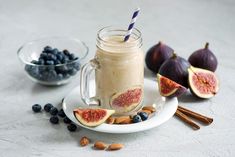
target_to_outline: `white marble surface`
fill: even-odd
[[[38,1],[26,0],[0,0],[0,99],[0,157],[24,157],[41,156],[50,157],[109,156],[126,156],[151,157],[155,156],[172,157],[200,156],[215,157],[230,157],[235,156],[235,106],[234,102],[235,90],[235,43],[235,18],[235,1],[231,0],[143,0],[123,0],[119,1],[109,0],[90,1],[86,0],[42,0]],[[23,43],[37,38],[55,35],[71,36],[79,38],[87,43],[90,49],[89,59],[94,55],[96,31],[100,28],[107,25],[125,25],[129,22],[130,14],[136,6],[141,6],[141,13],[136,25],[142,31],[144,40],[144,51],[160,40],[167,43],[176,50],[179,55],[187,58],[191,52],[203,46],[206,41],[210,42],[211,48],[219,59],[219,66],[216,72],[220,78],[221,82],[220,90],[217,96],[209,100],[199,101],[190,96],[180,98],[180,104],[214,118],[214,123],[209,126],[202,126],[199,131],[194,131],[174,117],[160,127],[144,132],[121,135],[99,133],[81,129],[75,133],[69,133],[63,123],[52,125],[48,122],[48,117],[45,113],[33,114],[31,110],[32,104],[37,103],[43,104],[50,102],[56,104],[80,81],[75,81],[67,85],[56,88],[51,88],[38,85],[26,78],[16,56],[16,51]],[[124,144],[125,148],[117,152],[95,151],[90,146],[83,148],[79,146],[79,139],[83,136],[87,136],[93,140],[102,140],[108,143],[119,142]],[[147,70],[147,75],[153,77]]]

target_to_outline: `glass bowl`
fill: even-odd
[[[77,39],[64,37],[52,37],[48,38],[45,38],[32,41],[27,43],[20,47],[17,53],[18,57],[23,65],[23,68],[27,76],[32,80],[38,83],[45,85],[60,85],[65,84],[72,80],[78,73],[81,67],[83,61],[88,54],[88,48],[85,43]]]

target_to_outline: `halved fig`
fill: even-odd
[[[172,97],[177,97],[181,95],[188,90],[183,86],[170,79],[159,74],[157,74],[157,77],[160,95],[162,95],[162,96],[171,98]]]
[[[139,102],[140,104],[142,99],[143,93],[143,91],[141,87],[140,86],[136,86],[136,87],[131,88],[124,91],[122,91],[118,93],[116,93],[111,97],[110,102],[111,107],[120,111],[121,112],[128,112],[132,110],[138,106]]]
[[[191,92],[195,95],[201,98],[210,98],[212,97],[218,92],[219,88],[219,81],[216,75],[211,71],[199,68],[196,68],[192,66],[188,69],[189,74],[189,78],[188,79]]]
[[[111,115],[115,113],[115,111],[113,110],[104,109],[100,108],[78,108],[73,111],[74,113],[75,118],[82,124],[86,126],[92,127],[97,126],[105,122]]]

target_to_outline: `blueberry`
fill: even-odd
[[[58,74],[57,75],[58,80],[62,80],[63,78],[63,74],[60,73]]]
[[[36,113],[40,112],[42,108],[41,105],[37,104],[35,104],[32,106],[32,110]]]
[[[59,110],[55,107],[52,107],[50,110],[50,114],[53,115],[57,115],[58,111]]]
[[[69,60],[70,59],[66,56],[60,61],[63,63],[67,63]]]
[[[65,74],[63,75],[65,79],[67,79],[71,76],[69,74]]]
[[[47,60],[46,63],[46,65],[54,65],[54,61],[52,60]]]
[[[44,105],[44,109],[46,112],[50,112],[50,111],[53,106],[51,103],[48,103]]]
[[[62,66],[56,66],[55,69],[57,73],[62,73],[63,74],[67,73],[68,69],[69,68],[65,65],[60,65]]]
[[[49,75],[52,79],[57,77],[57,74],[55,70],[50,70],[49,73],[50,71],[50,75]]]
[[[35,78],[37,78],[39,75],[39,67],[30,65],[26,65],[25,68],[25,69],[28,73],[29,75]]]
[[[69,124],[71,123],[71,121],[67,116],[63,119],[64,123]]]
[[[78,72],[77,71],[76,69],[71,69],[70,71],[69,69],[69,74],[73,76],[74,75]]]
[[[67,56],[71,55],[70,54],[68,50],[66,49],[62,51],[64,52],[63,53]]]
[[[76,131],[77,127],[75,124],[72,123],[68,125],[67,128],[70,132],[72,132]]]
[[[25,70],[26,71],[28,72],[31,68],[31,65],[27,65],[26,63]]]
[[[56,65],[61,64],[60,59],[59,61],[58,59],[54,61],[55,66]]]
[[[53,116],[50,118],[50,122],[53,124],[58,124],[59,122],[59,118],[57,116]]]
[[[70,60],[74,60],[75,56],[72,52],[71,54],[68,55],[70,56],[68,56]]]
[[[56,61],[57,60],[57,56],[56,55],[52,55],[51,57],[53,61]]]
[[[40,65],[44,65],[45,63],[44,59],[42,58],[41,57],[38,61],[39,66]]]
[[[57,74],[55,70],[49,70],[47,69],[43,71],[42,70],[41,74],[43,78],[42,79],[46,81],[53,81],[57,79]]]
[[[62,109],[58,112],[58,116],[62,118],[64,118],[66,116],[63,109]]]
[[[50,52],[55,55],[59,52],[57,48],[55,48]]]
[[[137,123],[142,121],[140,116],[138,115],[134,115],[132,121],[134,122],[132,123]]]
[[[39,66],[38,69],[40,74],[44,72],[47,68],[46,66]]]
[[[45,59],[47,58],[47,53],[41,53],[40,56],[40,58]]]
[[[73,62],[73,66],[77,71],[81,69],[80,68],[81,66],[79,62],[75,62],[74,64]]]
[[[47,53],[47,56],[46,60],[53,60],[54,56],[53,58],[54,54],[49,53],[48,55]]]
[[[145,112],[140,112],[137,114],[141,117],[142,121],[144,121],[148,119],[148,114]]]
[[[53,51],[51,50],[53,49],[49,46],[45,46],[47,47],[44,47],[44,51],[47,52]]]
[[[38,61],[34,60],[32,60],[31,63],[34,64],[38,64]]]
[[[62,61],[64,57],[63,54],[58,53],[56,54],[57,60]]]
[[[47,72],[55,70],[55,66],[51,65],[52,66],[47,66],[43,69],[45,69],[45,71],[49,71]]]

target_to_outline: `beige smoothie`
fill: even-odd
[[[131,37],[127,42],[123,42],[123,36],[110,36],[103,39],[102,44],[98,45],[95,58],[98,62],[98,67],[95,71],[96,89],[96,96],[100,101],[102,107],[116,110],[116,114],[123,114],[131,112],[141,107],[141,103],[143,98],[144,74],[144,58],[143,53],[141,47],[135,39]]]

